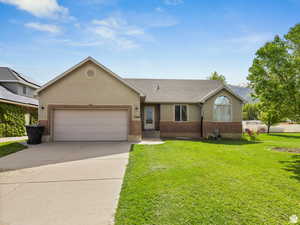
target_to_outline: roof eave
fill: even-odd
[[[145,103],[148,104],[196,104],[200,102],[196,101],[147,101],[146,99]]]
[[[5,103],[17,105],[22,106],[34,108],[38,108],[38,105],[30,104],[31,103],[26,103],[15,101],[10,100],[6,99],[0,98],[0,102],[4,102]]]
[[[19,83],[32,87],[37,89],[41,87],[37,85],[29,82],[25,82],[20,80],[0,80],[1,83]]]

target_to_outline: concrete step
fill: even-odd
[[[143,137],[148,138],[160,138],[160,131],[156,130],[146,130],[144,131],[143,132]]]

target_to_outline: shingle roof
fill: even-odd
[[[241,96],[249,103],[253,103],[258,102],[258,100],[253,98],[251,95],[253,92],[253,90],[251,88],[247,87],[243,87],[235,85],[228,85],[233,91]]]
[[[143,91],[146,96],[145,102],[149,102],[182,103],[195,103],[199,102],[210,94],[224,86],[221,81],[211,80],[200,80],[166,79],[123,79],[130,83],[139,89]]]
[[[38,100],[33,98],[17,95],[11,92],[4,87],[0,85],[0,99],[15,103],[19,103],[29,105],[38,106]]]
[[[40,87],[40,84],[32,79],[24,75],[22,75],[11,69],[7,67],[0,67],[0,82],[5,82],[3,81],[10,82],[17,82],[29,85],[30,86],[32,86],[36,88]]]

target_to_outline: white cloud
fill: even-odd
[[[178,5],[184,3],[184,1],[182,0],[164,0],[164,3],[167,5]]]
[[[50,18],[67,17],[68,15],[68,9],[59,5],[56,0],[0,0],[0,2],[10,4],[15,6],[19,9],[26,11],[37,17],[45,17]]]
[[[270,40],[273,38],[273,35],[269,33],[251,33],[243,36],[237,37],[228,40],[231,41],[229,42],[244,44],[261,44]]]
[[[127,21],[119,15],[115,16],[113,16],[100,20],[93,20],[92,22],[93,26],[89,29],[91,30],[100,38],[111,43],[112,44],[117,46],[122,49],[130,49],[139,47],[139,45],[137,39],[141,38],[145,36],[146,36],[145,31],[141,28],[133,25],[129,25]]]
[[[26,27],[40,31],[42,31],[52,33],[60,33],[61,31],[60,27],[56,26],[58,25],[46,24],[44,24],[32,22],[30,23],[26,23],[25,25]]]
[[[101,20],[93,20],[92,23],[96,25],[99,25],[99,27],[106,28],[106,30],[108,30],[112,31],[121,35],[130,35],[128,36],[142,35],[144,34],[144,30],[136,26],[130,25],[128,23],[125,19],[120,16],[117,16],[113,17],[109,17],[105,19]]]
[[[164,9],[160,7],[156,7],[155,10],[157,12],[164,12]]]
[[[82,2],[89,4],[96,4],[109,5],[116,4],[118,0],[82,0]]]
[[[177,19],[171,15],[164,11],[159,11],[155,10],[154,13],[131,13],[130,15],[131,21],[137,21],[141,26],[149,28],[150,28],[171,27],[176,25],[179,23]]]
[[[273,39],[274,35],[270,33],[256,33],[250,32],[252,33],[247,33],[238,37],[236,37],[229,39],[225,40],[226,42],[226,48],[228,47],[235,52],[254,52],[265,43]]]

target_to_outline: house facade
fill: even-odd
[[[151,132],[161,137],[173,137],[206,138],[217,131],[224,137],[231,138],[240,138],[242,133],[242,106],[244,100],[220,81],[198,80],[145,79],[123,79],[92,58],[89,57],[47,83],[36,91],[39,102],[39,122],[46,127],[43,141],[139,141],[147,132]]]
[[[0,136],[21,136],[25,135],[25,125],[37,122],[38,100],[33,97],[34,93],[40,86],[34,81],[29,78],[24,76],[10,68],[6,67],[0,67]]]

